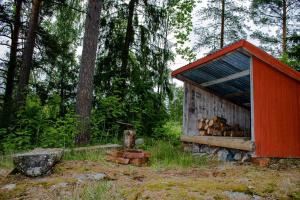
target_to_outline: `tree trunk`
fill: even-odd
[[[93,80],[95,64],[97,47],[97,43],[99,35],[100,21],[100,14],[102,5],[102,1],[98,0],[88,0],[88,10],[85,23],[85,31],[83,43],[83,48],[80,69],[79,80],[76,99],[76,113],[79,118],[79,132],[75,139],[76,145],[85,144],[89,143],[90,133],[90,118],[92,106]]]
[[[225,0],[222,0],[222,6],[221,21],[221,31],[220,35],[221,33],[220,38],[220,48],[223,48],[224,44],[224,34],[225,18]]]
[[[127,67],[128,65],[128,61],[129,51],[130,45],[134,36],[133,29],[133,19],[135,6],[136,0],[130,0],[128,7],[127,29],[126,32],[125,40],[122,52],[121,63],[121,80],[122,78],[121,85],[121,100],[123,100],[125,95],[124,92],[124,91],[126,87],[126,79],[128,76],[128,71]]]
[[[42,0],[33,0],[32,2],[32,6],[30,19],[29,24],[27,35],[24,47],[23,57],[21,66],[20,71],[17,94],[16,98],[18,109],[24,106],[26,98],[28,92],[28,88],[30,73],[32,66],[33,54],[36,36],[36,33],[38,26],[39,13],[40,11]]]
[[[287,40],[287,7],[286,0],[283,0],[283,8],[282,23],[282,54],[285,54],[287,50],[287,44],[286,46]]]
[[[3,125],[5,126],[9,124],[11,117],[12,98],[14,85],[15,71],[17,67],[17,52],[19,33],[20,27],[20,23],[22,4],[22,0],[15,0],[15,4],[16,8],[15,12],[13,30],[11,36],[11,40],[10,59],[8,65],[8,69],[6,81],[6,85],[4,99],[3,113],[2,113],[5,120],[2,120]]]
[[[65,98],[65,86],[64,82],[65,72],[65,68],[64,63],[61,63],[61,67],[60,80],[60,116],[63,117],[65,116],[65,104],[64,106]]]

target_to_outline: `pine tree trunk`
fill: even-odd
[[[285,54],[287,50],[287,44],[286,46],[287,40],[287,7],[286,0],[283,0],[283,8],[282,23],[282,54]]]
[[[220,35],[221,33],[220,38],[220,48],[223,48],[224,44],[224,34],[225,18],[225,0],[222,0],[222,6],[221,21],[221,31]]]
[[[32,6],[30,19],[29,24],[27,35],[24,47],[23,57],[21,66],[20,71],[20,73],[18,85],[17,95],[16,99],[18,108],[21,108],[25,103],[26,97],[28,92],[28,88],[30,73],[32,66],[33,54],[36,36],[36,33],[38,26],[39,13],[40,11],[42,0],[33,0],[32,2]]]
[[[11,40],[10,59],[8,65],[8,69],[6,81],[6,85],[4,97],[3,116],[6,120],[2,120],[3,125],[5,126],[9,124],[11,117],[12,98],[14,85],[15,71],[17,67],[17,52],[19,33],[20,27],[20,23],[22,4],[22,0],[15,0],[15,4],[16,8],[15,12],[13,30],[11,36]]]
[[[128,64],[128,60],[130,44],[131,44],[134,33],[133,32],[133,21],[134,11],[136,0],[130,0],[128,7],[129,11],[128,9],[127,27],[124,45],[123,47],[121,61],[121,79],[122,79],[120,87],[121,91],[121,98],[123,99],[125,95],[124,92],[124,91],[126,87],[126,79],[128,76],[128,70],[127,68]]]
[[[76,145],[87,144],[90,138],[90,118],[92,106],[93,80],[95,64],[97,47],[97,43],[99,35],[100,21],[100,14],[102,5],[102,1],[98,0],[88,0],[88,10],[85,23],[85,31],[83,43],[83,48],[80,67],[79,81],[77,90],[76,103],[76,113],[79,118],[79,132],[75,139]]]

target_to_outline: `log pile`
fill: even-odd
[[[139,150],[129,149],[125,149],[127,150],[116,150],[110,151],[106,153],[106,160],[108,161],[126,165],[131,164],[137,166],[142,166],[147,165],[149,161],[150,153],[145,151]]]
[[[198,128],[200,136],[219,136],[238,137],[248,137],[249,135],[250,134],[246,131],[241,130],[241,129],[238,124],[231,126],[227,124],[227,120],[224,118],[217,116],[212,117],[214,118],[209,119],[205,119],[203,118],[198,120]]]

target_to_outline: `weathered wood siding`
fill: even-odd
[[[197,120],[203,118],[211,118],[216,115],[227,119],[227,123],[231,125],[235,124],[239,124],[241,128],[246,129],[250,129],[250,111],[237,105],[232,103],[217,96],[213,94],[203,90],[189,83],[184,82],[184,95],[183,118],[183,135],[198,135],[197,124]]]

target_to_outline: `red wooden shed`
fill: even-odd
[[[184,82],[184,97],[183,130],[182,141],[189,142],[193,142],[231,148],[236,148],[236,143],[240,143],[237,148],[244,150],[252,150],[255,157],[280,157],[285,158],[289,157],[300,158],[300,73],[292,69],[264,51],[245,40],[241,40],[236,42],[172,72],[172,76]],[[229,138],[221,137],[199,136],[197,128],[197,120],[202,117],[207,118],[217,115],[226,118],[229,123],[233,124],[237,123],[245,130],[250,130],[251,134],[251,138]]]

